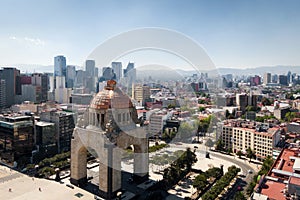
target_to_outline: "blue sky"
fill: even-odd
[[[209,0],[205,1],[173,0],[132,1],[128,0],[111,1],[93,0],[0,0],[0,65],[27,64],[41,64],[48,65],[53,64],[53,57],[60,54],[66,55],[68,64],[81,65],[94,48],[109,38],[122,32],[144,27],[160,27],[178,31],[192,38],[200,44],[218,67],[233,67],[240,68],[277,65],[300,65],[300,1],[294,0],[280,1],[272,0]],[[143,59],[139,58],[139,62],[143,63]]]

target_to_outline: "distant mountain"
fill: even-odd
[[[269,72],[272,74],[287,74],[289,70],[293,73],[300,74],[300,66],[285,66],[281,65],[275,66],[264,66],[253,68],[240,69],[234,68],[227,68],[219,67],[214,70],[206,70],[204,69],[200,71],[195,70],[191,70],[177,69],[167,68],[163,66],[155,65],[151,66],[150,65],[142,67],[137,67],[137,78],[141,80],[148,79],[150,75],[152,79],[167,80],[180,80],[187,76],[191,76],[192,74],[203,73],[207,73],[211,76],[223,75],[228,74],[239,75],[259,75],[263,76],[265,72]],[[0,66],[1,67],[15,67],[20,69],[21,73],[29,73],[38,72],[42,73],[45,72],[49,73],[53,73],[54,67],[53,65],[24,64],[17,64],[15,65]]]
[[[272,74],[279,74],[277,75],[283,74],[287,74],[289,70],[290,71],[293,73],[300,74],[300,66],[283,66],[280,65],[276,66],[264,66],[253,68],[240,69],[230,68],[218,68],[218,72],[222,75],[226,74],[243,75],[259,75],[263,76],[266,72],[268,72]]]
[[[4,65],[6,66],[1,65],[0,67],[14,67],[20,70],[22,74],[23,73],[31,73],[35,72],[42,73],[46,72],[47,73],[53,73],[54,69],[54,66],[52,65],[47,65],[31,64],[16,64],[12,65]]]
[[[166,80],[170,77],[173,80],[178,80],[178,78],[182,78],[187,76],[191,76],[192,74],[203,73],[208,73],[208,75],[213,77],[215,76],[228,74],[239,75],[237,76],[246,75],[259,75],[263,77],[264,73],[268,72],[272,74],[287,74],[289,70],[293,73],[300,74],[300,66],[261,66],[263,67],[249,68],[244,69],[228,68],[217,68],[214,70],[204,70],[200,71],[194,70],[188,70],[178,69],[174,70],[166,69],[163,68],[158,71],[156,70],[145,69],[141,69],[137,68],[137,74],[138,78],[142,79],[150,76],[154,79],[159,79]]]

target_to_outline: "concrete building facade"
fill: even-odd
[[[281,133],[281,129],[278,127],[268,128],[263,124],[256,124],[255,122],[241,121],[229,121],[222,125],[221,132],[221,138],[224,143],[226,149],[231,149],[235,153],[241,150],[244,154],[249,147],[255,152],[257,159],[261,160],[268,156],[272,156],[273,150],[279,142]]]

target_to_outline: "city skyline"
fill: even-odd
[[[54,56],[63,54],[68,58],[69,64],[82,66],[90,53],[96,47],[111,37],[130,30],[146,27],[155,27],[177,31],[191,38],[204,48],[209,56],[217,67],[244,68],[251,68],[261,66],[290,65],[296,66],[300,65],[300,61],[296,54],[300,51],[299,38],[299,14],[297,10],[299,2],[295,1],[282,2],[278,1],[263,1],[240,2],[242,1],[220,2],[191,1],[185,2],[174,1],[156,2],[142,2],[132,1],[120,2],[88,1],[84,3],[77,1],[65,1],[61,2],[55,1],[41,3],[37,1],[19,1],[15,3],[9,2],[1,2],[1,14],[0,26],[5,27],[0,35],[1,46],[0,50],[1,66],[16,66],[24,64],[52,65]],[[146,65],[152,62],[159,63],[163,62],[176,68],[186,66],[183,61],[165,53],[147,52],[132,54],[118,61],[126,62],[134,57],[136,64]]]

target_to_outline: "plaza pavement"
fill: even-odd
[[[74,199],[87,200],[94,199],[94,195],[91,194],[86,191],[81,189],[77,187],[71,188],[66,186],[68,181],[64,179],[65,183],[60,183],[43,179],[33,178],[10,169],[4,166],[0,166],[0,189],[1,199],[6,200],[31,200],[35,199],[46,200],[65,200]],[[80,198],[76,196],[76,194],[80,195]]]

